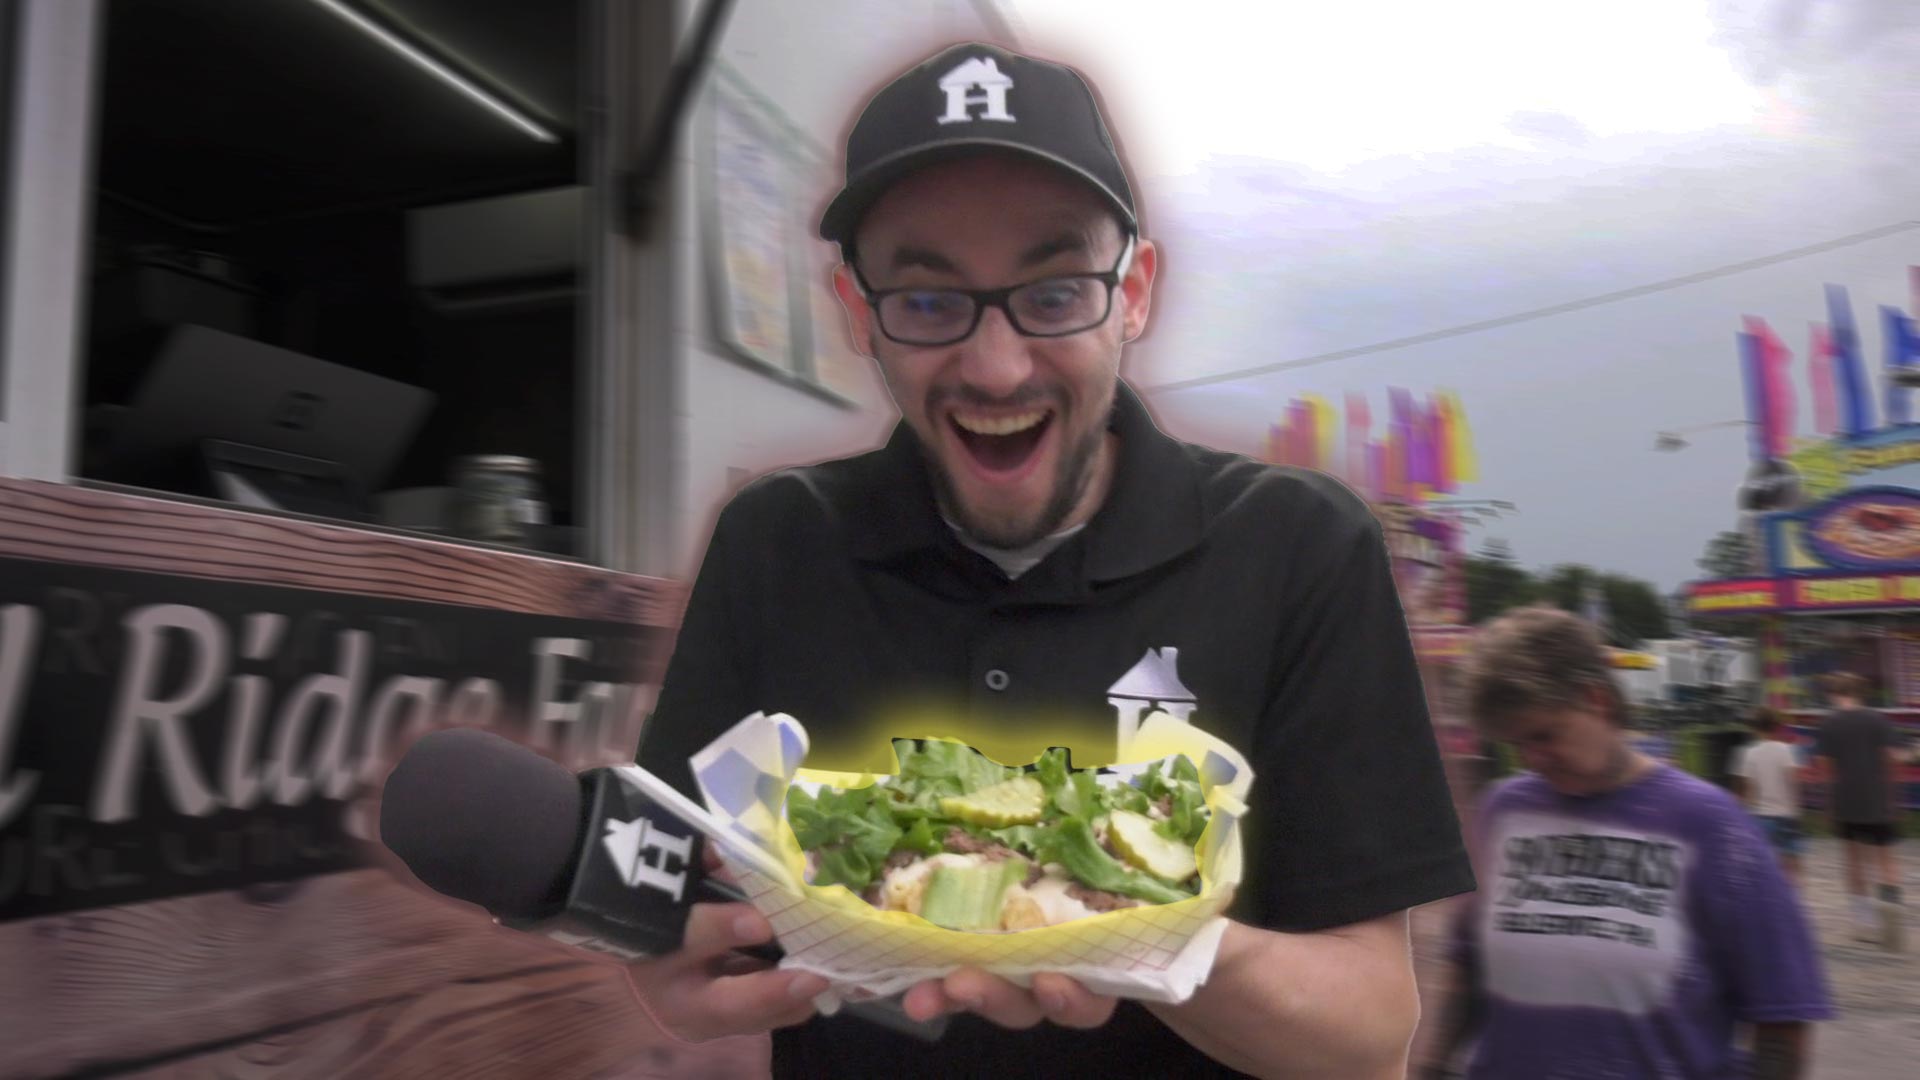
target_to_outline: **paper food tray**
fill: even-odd
[[[750,901],[768,918],[786,955],[781,967],[814,971],[832,984],[821,1005],[831,1012],[841,1000],[891,995],[964,966],[975,966],[1023,985],[1037,972],[1058,972],[1076,978],[1095,992],[1169,1003],[1185,1001],[1206,979],[1225,928],[1224,911],[1241,876],[1242,852],[1238,825],[1253,776],[1244,758],[1219,738],[1158,712],[1145,719],[1129,746],[1127,766],[1185,754],[1197,768],[1210,819],[1196,850],[1203,889],[1192,900],[1118,910],[1039,929],[994,933],[947,930],[906,912],[880,911],[843,886],[813,886],[804,881],[805,858],[785,819],[785,796],[796,779],[847,788],[876,778],[803,769],[809,741],[800,722],[786,715],[751,715],[691,758],[693,772],[707,803],[702,825]]]

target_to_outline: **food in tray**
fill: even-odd
[[[1181,901],[1196,896],[1200,884],[1195,849],[1209,818],[1197,771],[1185,756],[1154,763],[1130,783],[1113,773],[1071,769],[1066,751],[1052,748],[1028,770],[1001,766],[962,744],[933,740],[915,743],[900,741],[900,771],[863,788],[790,787],[787,818],[807,858],[808,880],[815,885],[843,884],[880,909],[909,912],[948,929],[991,932],[1039,928],[1122,908]]]

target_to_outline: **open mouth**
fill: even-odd
[[[1054,418],[1052,410],[1036,410],[1015,415],[994,417],[949,414],[949,421],[960,442],[981,470],[993,473],[1010,473],[1019,471],[1030,462]]]

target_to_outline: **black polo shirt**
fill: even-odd
[[[879,451],[770,475],[746,487],[719,516],[638,761],[695,797],[686,758],[748,713],[788,712],[810,732],[810,766],[891,772],[890,738],[935,733],[961,738],[1005,761],[1025,761],[1052,744],[1072,747],[1077,765],[1112,761],[1121,725],[1156,707],[1174,711],[1239,748],[1256,770],[1244,827],[1245,873],[1231,915],[1254,926],[1296,932],[1348,925],[1473,889],[1380,527],[1364,503],[1332,478],[1182,443],[1162,434],[1124,382],[1111,420],[1120,447],[1111,495],[1085,528],[1016,580],[960,543],[939,515],[917,443],[903,424]],[[963,1016],[942,1042],[930,1046],[841,1017],[775,1033],[777,1076],[1232,1076],[1138,1007],[1124,1002],[1110,1025],[1090,1034],[1048,1026],[1015,1033]]]

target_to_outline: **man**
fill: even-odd
[[[1073,71],[986,46],[961,45],[934,56],[880,90],[847,140],[848,183],[827,209],[821,230],[844,254],[833,280],[859,349],[876,360],[902,417],[889,443],[873,454],[777,473],[748,486],[719,514],[639,761],[690,792],[687,755],[754,710],[789,712],[808,726],[811,766],[890,772],[890,737],[941,728],[1003,761],[1027,761],[1051,744],[1071,747],[1076,764],[1117,760],[1144,708],[1173,711],[1241,748],[1257,771],[1243,833],[1247,868],[1209,981],[1187,1004],[1116,1003],[1061,975],[1037,974],[1028,988],[969,969],[912,988],[903,1004],[913,1018],[958,1013],[944,1041],[932,1046],[845,1018],[815,1019],[807,999],[822,988],[815,977],[771,970],[713,977],[713,958],[770,932],[746,906],[697,909],[681,955],[635,966],[636,987],[658,1022],[687,1039],[775,1029],[775,1072],[803,1076],[1300,1076],[1362,1080],[1402,1076],[1417,1015],[1406,909],[1472,888],[1380,529],[1365,505],[1333,480],[1177,442],[1162,434],[1118,374],[1123,344],[1145,330],[1159,252],[1141,234],[1124,170],[1089,89]]]
[[[1842,673],[1829,677],[1829,696],[1834,708],[1818,729],[1812,778],[1817,783],[1831,783],[1828,806],[1835,833],[1842,840],[1855,939],[1880,942],[1892,949],[1899,946],[1901,882],[1894,854],[1899,822],[1896,799],[1899,790],[1901,758],[1898,734],[1890,720],[1881,713],[1863,707],[1867,681],[1855,673]],[[1867,886],[1867,863],[1873,861],[1884,918],[1878,919]]]
[[[1796,889],[1800,889],[1801,814],[1800,776],[1802,764],[1790,730],[1777,710],[1763,708],[1758,711],[1753,726],[1755,740],[1737,751],[1730,770],[1736,781],[1736,790],[1764,829],[1778,856],[1788,879]]]
[[[1489,792],[1473,821],[1474,864],[1484,886],[1465,907],[1454,946],[1464,986],[1449,1004],[1439,1045],[1447,1056],[1477,1032],[1466,1075],[1477,1080],[1545,1080],[1556,1077],[1793,1078],[1805,1075],[1810,1022],[1832,1016],[1810,928],[1759,832],[1725,790],[1637,752],[1629,742],[1623,701],[1592,625],[1566,612],[1534,607],[1509,614],[1479,631],[1467,674],[1473,722],[1514,747],[1527,771]],[[1743,1062],[1736,1038],[1738,1024],[1752,1026],[1752,1057]]]

